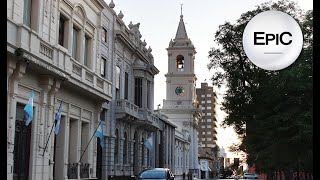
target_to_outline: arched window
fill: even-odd
[[[127,152],[128,150],[127,149],[128,139],[126,131],[124,134],[124,138],[123,153],[123,164],[127,164]]]
[[[119,136],[118,129],[116,129],[115,136],[116,136],[115,139],[114,156],[115,160],[114,159],[116,165],[118,162],[118,153],[119,147],[118,149],[119,145]]]
[[[179,71],[183,71],[184,65],[184,56],[180,55],[179,54],[176,58],[176,67],[178,70]]]

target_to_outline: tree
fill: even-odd
[[[218,48],[212,48],[209,52],[210,62],[207,68],[222,68],[224,72],[218,72],[212,76],[213,85],[220,87],[225,82],[228,89],[221,108],[228,114],[223,122],[224,126],[233,126],[238,136],[242,139],[242,143],[232,149],[236,151],[242,150],[248,154],[247,160],[249,164],[255,163],[258,171],[273,172],[277,170],[281,170],[287,172],[288,177],[290,171],[294,171],[303,170],[311,173],[313,169],[312,164],[312,107],[312,66],[313,62],[312,55],[313,44],[312,11],[304,12],[298,8],[296,3],[286,0],[276,2],[272,2],[264,3],[258,6],[254,10],[243,13],[236,23],[232,24],[227,22],[220,26],[215,35],[215,40],[220,47]],[[297,20],[301,26],[303,31],[305,44],[299,57],[292,65],[285,69],[280,71],[268,71],[258,68],[250,62],[243,50],[242,43],[242,34],[246,25],[256,14],[271,9],[276,9],[287,13]]]

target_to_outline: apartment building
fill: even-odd
[[[201,142],[201,147],[204,148],[212,148],[216,146],[217,134],[217,130],[216,132],[217,124],[216,126],[217,121],[215,117],[216,113],[215,109],[217,104],[217,98],[216,94],[213,90],[213,86],[208,86],[208,83],[201,83],[201,87],[200,88],[196,88],[197,100],[202,111],[202,118],[200,122],[199,123],[199,132],[198,134],[199,142]]]

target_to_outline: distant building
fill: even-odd
[[[199,131],[198,138],[200,143],[201,141],[201,147],[205,148],[206,147],[210,147],[212,148],[216,146],[217,134],[216,127],[217,129],[215,114],[216,114],[215,109],[217,102],[217,97],[215,92],[213,92],[213,88],[212,86],[208,86],[208,83],[201,83],[201,88],[196,88],[197,100],[202,111],[202,117],[200,122],[199,123]]]
[[[200,172],[200,179],[210,179],[215,177],[217,172],[218,172],[219,166],[219,160],[213,150],[213,148],[203,148],[199,147],[199,154]]]

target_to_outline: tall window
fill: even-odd
[[[118,153],[119,147],[118,149],[119,143],[118,144],[119,139],[119,135],[118,130],[117,128],[115,134],[116,135],[115,140],[114,155],[114,160],[116,165],[118,162]]]
[[[90,41],[90,38],[86,35],[85,35],[84,54],[84,65],[87,67],[89,67],[90,53],[90,48],[89,50],[90,43],[89,45]]]
[[[102,42],[107,42],[107,30],[104,28],[102,28]]]
[[[24,14],[23,18],[23,22],[26,26],[31,27],[31,16],[32,0],[24,0],[24,11],[23,9]]]
[[[79,43],[78,42],[78,37],[79,33],[77,32],[79,32],[74,26],[73,29],[73,36],[72,51],[72,57],[76,60],[78,60],[77,53],[77,48]]]
[[[128,143],[127,134],[125,131],[124,136],[125,140],[124,138],[123,152],[123,164],[127,164],[127,145]]]
[[[105,73],[106,69],[106,59],[102,57],[101,60],[101,75],[102,77],[106,77],[106,71]]]
[[[116,99],[120,99],[120,67],[118,66],[116,66]]]
[[[129,75],[126,71],[125,74],[125,97],[123,98],[128,99],[128,95],[129,83]]]
[[[60,14],[59,29],[59,44],[62,46],[64,46],[64,34],[65,24],[66,18],[61,14]]]
[[[135,104],[140,107],[142,107],[142,78],[135,78]]]

